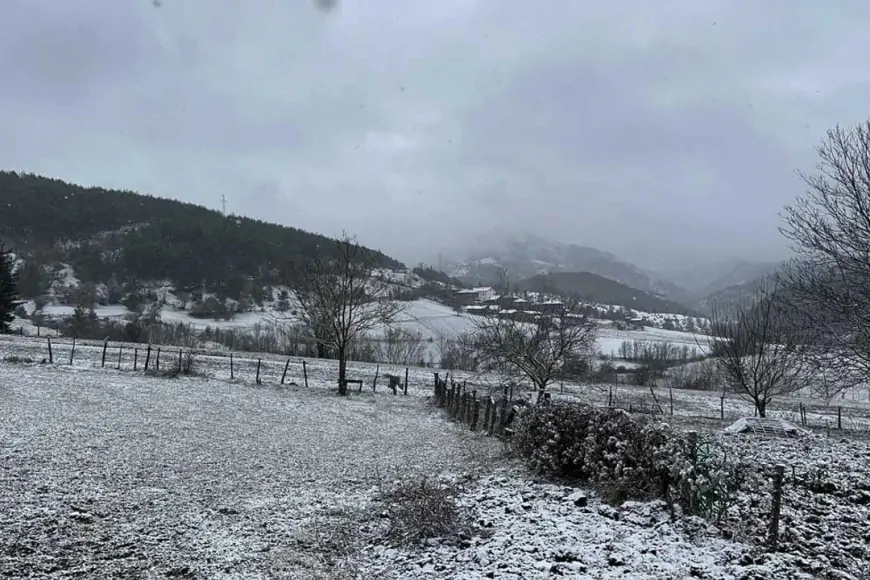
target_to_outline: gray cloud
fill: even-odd
[[[709,258],[772,259],[785,254],[777,229],[779,209],[802,190],[793,170],[813,167],[813,148],[829,125],[862,121],[870,91],[865,63],[870,53],[870,6],[854,0],[826,8],[808,0],[739,0],[589,3],[560,0],[539,4],[509,0],[450,0],[413,6],[394,0],[371,3],[346,0],[327,13],[306,1],[165,0],[159,9],[148,0],[6,0],[0,8],[0,121],[0,150],[5,166],[91,184],[121,187],[218,207],[220,195],[227,195],[230,210],[329,234],[346,230],[407,262],[432,259],[438,251],[493,229],[522,229],[562,241],[595,246],[654,267]]]

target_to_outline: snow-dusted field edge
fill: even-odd
[[[331,381],[315,369],[309,379],[311,387],[238,384],[203,377],[166,379],[92,366],[44,365],[0,362],[0,395],[4,417],[0,429],[0,575],[25,578],[329,578],[323,570],[344,571],[349,578],[766,578],[813,577],[794,573],[793,556],[761,556],[745,545],[718,540],[713,530],[697,521],[671,522],[658,504],[628,504],[618,509],[603,506],[594,496],[554,485],[533,482],[503,458],[501,444],[461,429],[424,404],[422,387],[407,398],[368,391],[345,400],[330,394]],[[340,569],[326,565],[331,557],[316,548],[342,520],[356,522],[384,481],[415,474],[452,476],[475,473],[462,499],[488,534],[451,545],[435,542],[416,548],[392,548],[371,540],[371,523],[356,526],[355,543]],[[827,440],[812,440],[829,471],[843,467],[829,458],[856,457],[856,449],[838,450]],[[793,504],[785,503],[786,520]],[[766,448],[766,458],[778,453]]]

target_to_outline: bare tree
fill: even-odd
[[[531,382],[538,392],[538,402],[548,385],[556,381],[565,362],[579,356],[587,355],[594,350],[598,326],[596,322],[583,315],[575,314],[573,305],[567,305],[561,312],[541,315],[533,322],[520,321],[512,318],[498,317],[480,317],[475,323],[477,327],[476,338],[482,366],[488,370],[515,373]]]
[[[376,256],[373,252],[360,246],[353,237],[344,234],[336,242],[331,252],[305,262],[295,273],[292,292],[298,305],[297,317],[311,332],[315,341],[324,349],[334,350],[339,362],[338,388],[341,395],[347,395],[346,373],[347,359],[353,342],[364,334],[392,321],[402,308],[400,304],[390,298],[390,284],[386,272],[378,267]]]
[[[753,403],[759,416],[765,418],[769,402],[776,397],[796,392],[809,384],[811,355],[810,346],[802,329],[780,305],[780,288],[775,278],[770,278],[758,283],[752,296],[736,302],[714,303],[712,310],[712,350],[726,389]]]
[[[798,257],[780,275],[788,290],[791,302],[803,319],[806,325],[816,331],[818,348],[826,352],[830,371],[838,375],[838,384],[850,383],[858,371],[865,376],[870,372],[870,121],[848,129],[837,127],[830,130],[817,150],[820,160],[815,175],[801,175],[809,189],[785,210],[781,231],[791,242],[791,247]]]

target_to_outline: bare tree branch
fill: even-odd
[[[808,187],[805,194],[785,210],[782,232],[791,242],[791,247],[799,257],[783,272],[781,278],[788,290],[791,301],[807,325],[819,333],[818,339],[827,347],[830,363],[835,365],[842,382],[859,370],[865,377],[870,370],[870,121],[848,129],[837,127],[830,129],[817,151],[820,159],[815,175],[801,175]]]

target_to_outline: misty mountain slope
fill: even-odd
[[[745,261],[739,261],[729,269],[721,273],[716,277],[705,284],[698,292],[702,296],[709,296],[718,292],[737,286],[751,284],[772,273],[782,266],[783,262],[762,262],[758,263]]]
[[[513,281],[554,272],[590,272],[644,292],[664,296],[684,303],[690,301],[690,293],[672,282],[656,276],[607,252],[589,247],[551,242],[537,236],[527,234],[513,236],[495,237],[482,241],[479,248],[471,250],[468,258],[451,265],[450,274],[469,283],[495,283],[501,281],[505,271]]]
[[[521,290],[557,294],[565,296],[575,296],[585,301],[594,303],[614,305],[652,313],[667,313],[697,316],[698,313],[683,305],[628,286],[594,273],[586,272],[555,272],[538,275],[518,282],[517,287]]]
[[[692,305],[707,316],[711,314],[713,304],[717,303],[723,306],[729,306],[739,302],[743,303],[755,293],[758,285],[765,277],[775,273],[784,262],[772,263],[758,263],[742,262],[729,271],[709,283],[699,292],[699,296]]]
[[[123,284],[151,280],[170,281],[180,288],[204,286],[235,299],[252,283],[264,285],[278,282],[276,268],[288,262],[309,258],[331,247],[335,242],[327,237],[297,229],[238,216],[227,216],[201,206],[129,192],[81,186],[50,178],[12,172],[0,172],[0,239],[5,239],[31,264],[54,266],[60,263],[69,264],[81,282],[104,283],[112,279]],[[380,265],[392,268],[401,267],[399,262],[379,252],[374,253]],[[27,278],[29,289],[44,285],[47,281]],[[39,279],[39,272],[31,268],[28,274]]]

